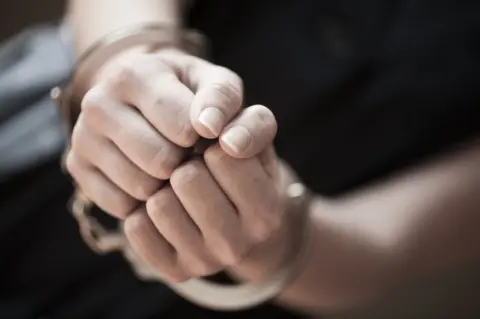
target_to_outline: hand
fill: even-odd
[[[207,138],[218,137],[227,124],[239,111],[242,101],[242,83],[237,75],[226,69],[173,49],[164,50],[152,53],[135,52],[122,55],[100,70],[83,100],[81,113],[73,131],[71,148],[66,161],[67,169],[87,196],[106,212],[123,219],[142,201],[146,200],[160,188],[164,180],[169,179],[173,171],[183,160],[184,148],[194,145],[200,135]],[[247,157],[259,151],[251,141],[254,136],[247,136],[243,142],[237,141],[237,147],[225,146],[228,153],[239,157]],[[224,135],[224,141],[232,140],[232,136],[239,136],[232,133]],[[260,117],[251,122],[255,125],[262,121]],[[235,128],[237,134],[246,128]],[[276,133],[271,130],[268,139]]]
[[[170,185],[165,186],[148,199],[145,207],[141,207],[125,219],[124,229],[127,238],[135,253],[161,273],[167,282],[180,282],[188,279],[212,274],[227,268],[235,268],[243,262],[246,255],[258,247],[262,246],[278,233],[284,222],[284,202],[279,186],[277,161],[271,143],[271,137],[265,134],[264,126],[271,127],[274,122],[273,116],[262,107],[254,106],[245,110],[227,127],[226,131],[241,128],[251,136],[262,137],[254,140],[257,149],[264,149],[258,156],[242,159],[232,157],[218,144],[207,149],[203,157],[196,158],[175,169],[170,180]],[[264,122],[258,123],[262,117]]]

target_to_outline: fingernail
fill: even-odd
[[[216,136],[218,136],[222,130],[225,124],[225,116],[221,111],[213,107],[209,107],[202,111],[197,120],[202,124],[208,129]]]
[[[237,154],[245,151],[249,146],[251,142],[252,138],[250,134],[246,128],[242,126],[237,126],[230,129],[224,134],[222,135],[221,140],[222,142]]]

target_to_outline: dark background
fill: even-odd
[[[36,23],[44,23],[47,21],[58,21],[62,16],[66,0],[2,0],[0,3],[0,42],[17,33],[22,29]]]

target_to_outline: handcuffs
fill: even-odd
[[[201,34],[193,31],[187,32],[157,24],[146,24],[127,28],[115,31],[94,44],[81,56],[67,83],[63,88],[57,87],[52,89],[51,96],[58,106],[69,137],[80,112],[80,103],[75,101],[74,92],[79,80],[86,74],[91,74],[113,56],[133,47],[141,45],[164,44],[173,44],[195,55],[200,55],[203,40]],[[298,270],[295,265],[301,264],[302,252],[306,250],[298,246],[298,252],[294,262],[281,269],[265,282],[252,284],[248,283],[237,285],[222,285],[199,278],[176,284],[167,284],[171,289],[186,299],[200,306],[216,310],[233,311],[254,307],[275,297],[290,283]],[[121,221],[116,231],[108,231],[91,213],[94,204],[77,185],[69,206],[72,214],[78,223],[80,233],[85,243],[95,252],[99,254],[105,254],[119,250],[131,264],[133,270],[139,279],[163,282],[162,276],[138,257],[128,243],[123,232]],[[302,183],[293,183],[286,190],[290,205],[292,210],[306,211],[308,193]],[[69,149],[68,144],[61,161],[63,167],[65,157]],[[306,240],[301,239],[300,246],[306,246]],[[302,237],[307,237],[308,230],[303,232]]]

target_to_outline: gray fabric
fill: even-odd
[[[0,180],[4,180],[10,175],[29,168],[51,159],[59,154],[64,144],[65,138],[63,126],[56,108],[49,96],[50,89],[64,80],[70,72],[73,60],[70,49],[62,39],[58,27],[48,26],[38,26],[25,31],[0,46]]]

